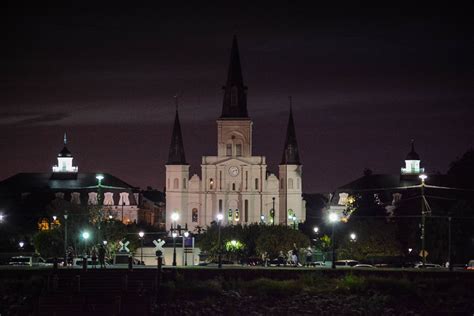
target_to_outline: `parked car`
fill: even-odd
[[[466,268],[468,270],[474,270],[474,260],[470,260],[467,265]]]
[[[354,265],[354,268],[375,268],[375,266],[368,264],[358,264]]]
[[[46,261],[41,257],[37,256],[15,256],[15,257],[10,258],[9,265],[16,266],[48,266],[53,264],[51,264],[46,263]]]
[[[349,268],[353,267],[359,263],[358,261],[354,260],[338,260],[335,262],[335,266],[341,268]]]
[[[316,262],[312,262],[311,261],[310,266],[315,267],[324,267],[326,266],[325,262],[319,261],[314,261]]]
[[[418,268],[434,269],[438,269],[445,268],[438,264],[429,263],[425,263],[424,267],[423,264],[423,263],[419,263],[415,265],[415,268],[420,269]]]

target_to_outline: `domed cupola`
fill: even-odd
[[[420,168],[420,161],[421,163],[420,157],[416,151],[415,152],[414,140],[412,140],[411,143],[411,150],[407,155],[405,159],[405,168],[401,168],[401,171],[402,175],[408,174],[409,175],[416,175],[424,172],[424,168]]]
[[[65,132],[64,135],[64,146],[62,150],[58,153],[57,160],[58,160],[58,164],[52,167],[52,171],[56,173],[59,172],[72,173],[76,173],[78,172],[78,168],[77,166],[73,166],[72,163],[73,158],[72,154],[67,147],[67,136]]]

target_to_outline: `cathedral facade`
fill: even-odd
[[[179,118],[178,109],[176,112],[168,159],[166,166],[166,227],[170,228],[174,224],[193,230],[198,226],[204,227],[214,221],[219,213],[223,215],[223,225],[259,223],[293,225],[306,220],[305,202],[302,197],[302,165],[300,160],[292,112],[290,107],[288,126],[278,176],[267,172],[266,156],[254,156],[252,139],[253,123],[247,111],[247,89],[243,81],[237,40],[234,36],[226,85],[224,87],[224,96],[221,116],[217,120],[217,154],[213,156],[203,156],[201,164],[201,178],[197,175],[189,176],[189,165],[186,161],[184,145]],[[173,224],[170,216],[175,212],[179,219]]]

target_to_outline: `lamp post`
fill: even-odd
[[[186,245],[185,238],[186,240],[189,236],[189,231],[185,231],[183,235],[183,248],[185,259],[184,265],[187,266],[187,258]]]
[[[329,221],[332,225],[331,243],[332,247],[332,262],[331,266],[333,270],[334,269],[336,268],[335,263],[336,256],[335,253],[335,243],[334,230],[336,222],[340,219],[336,213],[330,213],[329,216]]]
[[[421,243],[422,243],[421,247],[422,263],[422,267],[425,268],[426,260],[425,239],[425,229],[426,217],[425,204],[425,200],[424,191],[425,181],[427,177],[425,174],[421,174],[419,177],[421,180],[421,210],[422,214],[421,233]]]
[[[265,222],[265,217],[263,214],[260,216],[261,222],[263,225]]]
[[[95,241],[99,242],[101,236],[100,231],[101,227],[102,215],[102,208],[101,189],[101,184],[104,177],[102,174],[98,174],[97,173],[96,178],[98,181],[98,202],[99,210],[98,229],[97,240]]]
[[[217,215],[218,229],[218,268],[222,268],[222,263],[221,252],[222,254],[221,245],[221,223],[223,219],[223,215],[222,213],[218,213]]]
[[[84,243],[84,258],[87,258],[87,240],[89,239],[90,235],[91,234],[87,231],[83,231],[81,235],[83,239]]]
[[[121,207],[122,205],[121,212],[121,220],[123,224],[124,221],[124,207],[125,203],[123,201],[122,203]]]
[[[297,219],[295,214],[293,214],[292,217],[293,223],[293,227],[296,231],[297,228],[297,224],[296,221]]]
[[[67,209],[63,215],[65,220],[64,229],[64,259],[63,266],[67,266],[67,224],[68,214]]]
[[[448,257],[449,271],[453,271],[452,259],[451,248],[451,216],[449,216],[448,219]]]
[[[275,197],[272,197],[272,205],[273,203],[272,210],[272,225],[274,225],[275,221]]]
[[[145,233],[142,231],[141,230],[138,234],[141,242],[141,265],[143,262],[143,242]]]
[[[173,240],[173,260],[172,265],[175,266],[177,265],[176,260],[176,238],[178,234],[177,235],[176,228],[176,223],[179,219],[179,214],[175,212],[173,212],[171,216],[172,222],[172,228],[171,228]]]
[[[22,252],[25,243],[22,241],[19,242],[19,247]]]

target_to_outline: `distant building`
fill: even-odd
[[[412,141],[410,151],[405,158],[404,165],[401,169],[400,174],[373,174],[367,169],[363,176],[336,189],[330,200],[329,206],[324,213],[335,212],[342,216],[350,215],[354,204],[361,201],[358,206],[359,211],[353,215],[377,215],[381,216],[416,215],[421,215],[421,185],[422,181],[419,176],[424,173],[427,177],[425,183],[425,194],[430,206],[433,210],[437,208],[442,212],[446,212],[447,207],[446,201],[453,201],[464,198],[468,191],[459,188],[457,179],[449,176],[437,173],[425,173],[425,169],[421,167],[421,160],[419,155],[415,150],[414,142]],[[377,209],[377,214],[373,213]]]
[[[221,116],[217,120],[217,156],[203,156],[201,164],[201,176],[195,175],[189,177],[189,165],[186,160],[178,112],[176,113],[168,160],[166,164],[166,227],[171,228],[171,215],[174,211],[179,214],[178,225],[185,226],[192,230],[198,227],[204,227],[214,221],[219,213],[224,215],[224,224],[245,224],[263,222],[289,225],[306,221],[305,202],[302,197],[302,166],[299,154],[292,111],[290,107],[286,138],[284,142],[282,159],[279,168],[279,176],[267,172],[266,156],[253,156],[252,122],[247,111],[247,88],[244,84],[241,68],[237,40],[234,36],[226,85],[224,87],[224,96]]]
[[[151,188],[147,188],[147,190],[141,191],[141,199],[139,217],[138,223],[146,223],[162,230],[166,230],[165,223],[166,225],[166,205],[165,194],[157,190]]]
[[[9,218],[29,218],[29,222],[34,218],[45,216],[45,207],[55,199],[61,199],[79,206],[98,205],[103,204],[104,211],[103,216],[111,216],[126,223],[137,222],[140,198],[139,190],[114,176],[106,173],[80,173],[77,166],[73,166],[73,156],[67,147],[67,138],[64,134],[64,146],[57,156],[57,165],[52,167],[52,172],[42,173],[19,173],[0,182],[0,206]],[[99,181],[97,177],[99,174],[104,178]]]

